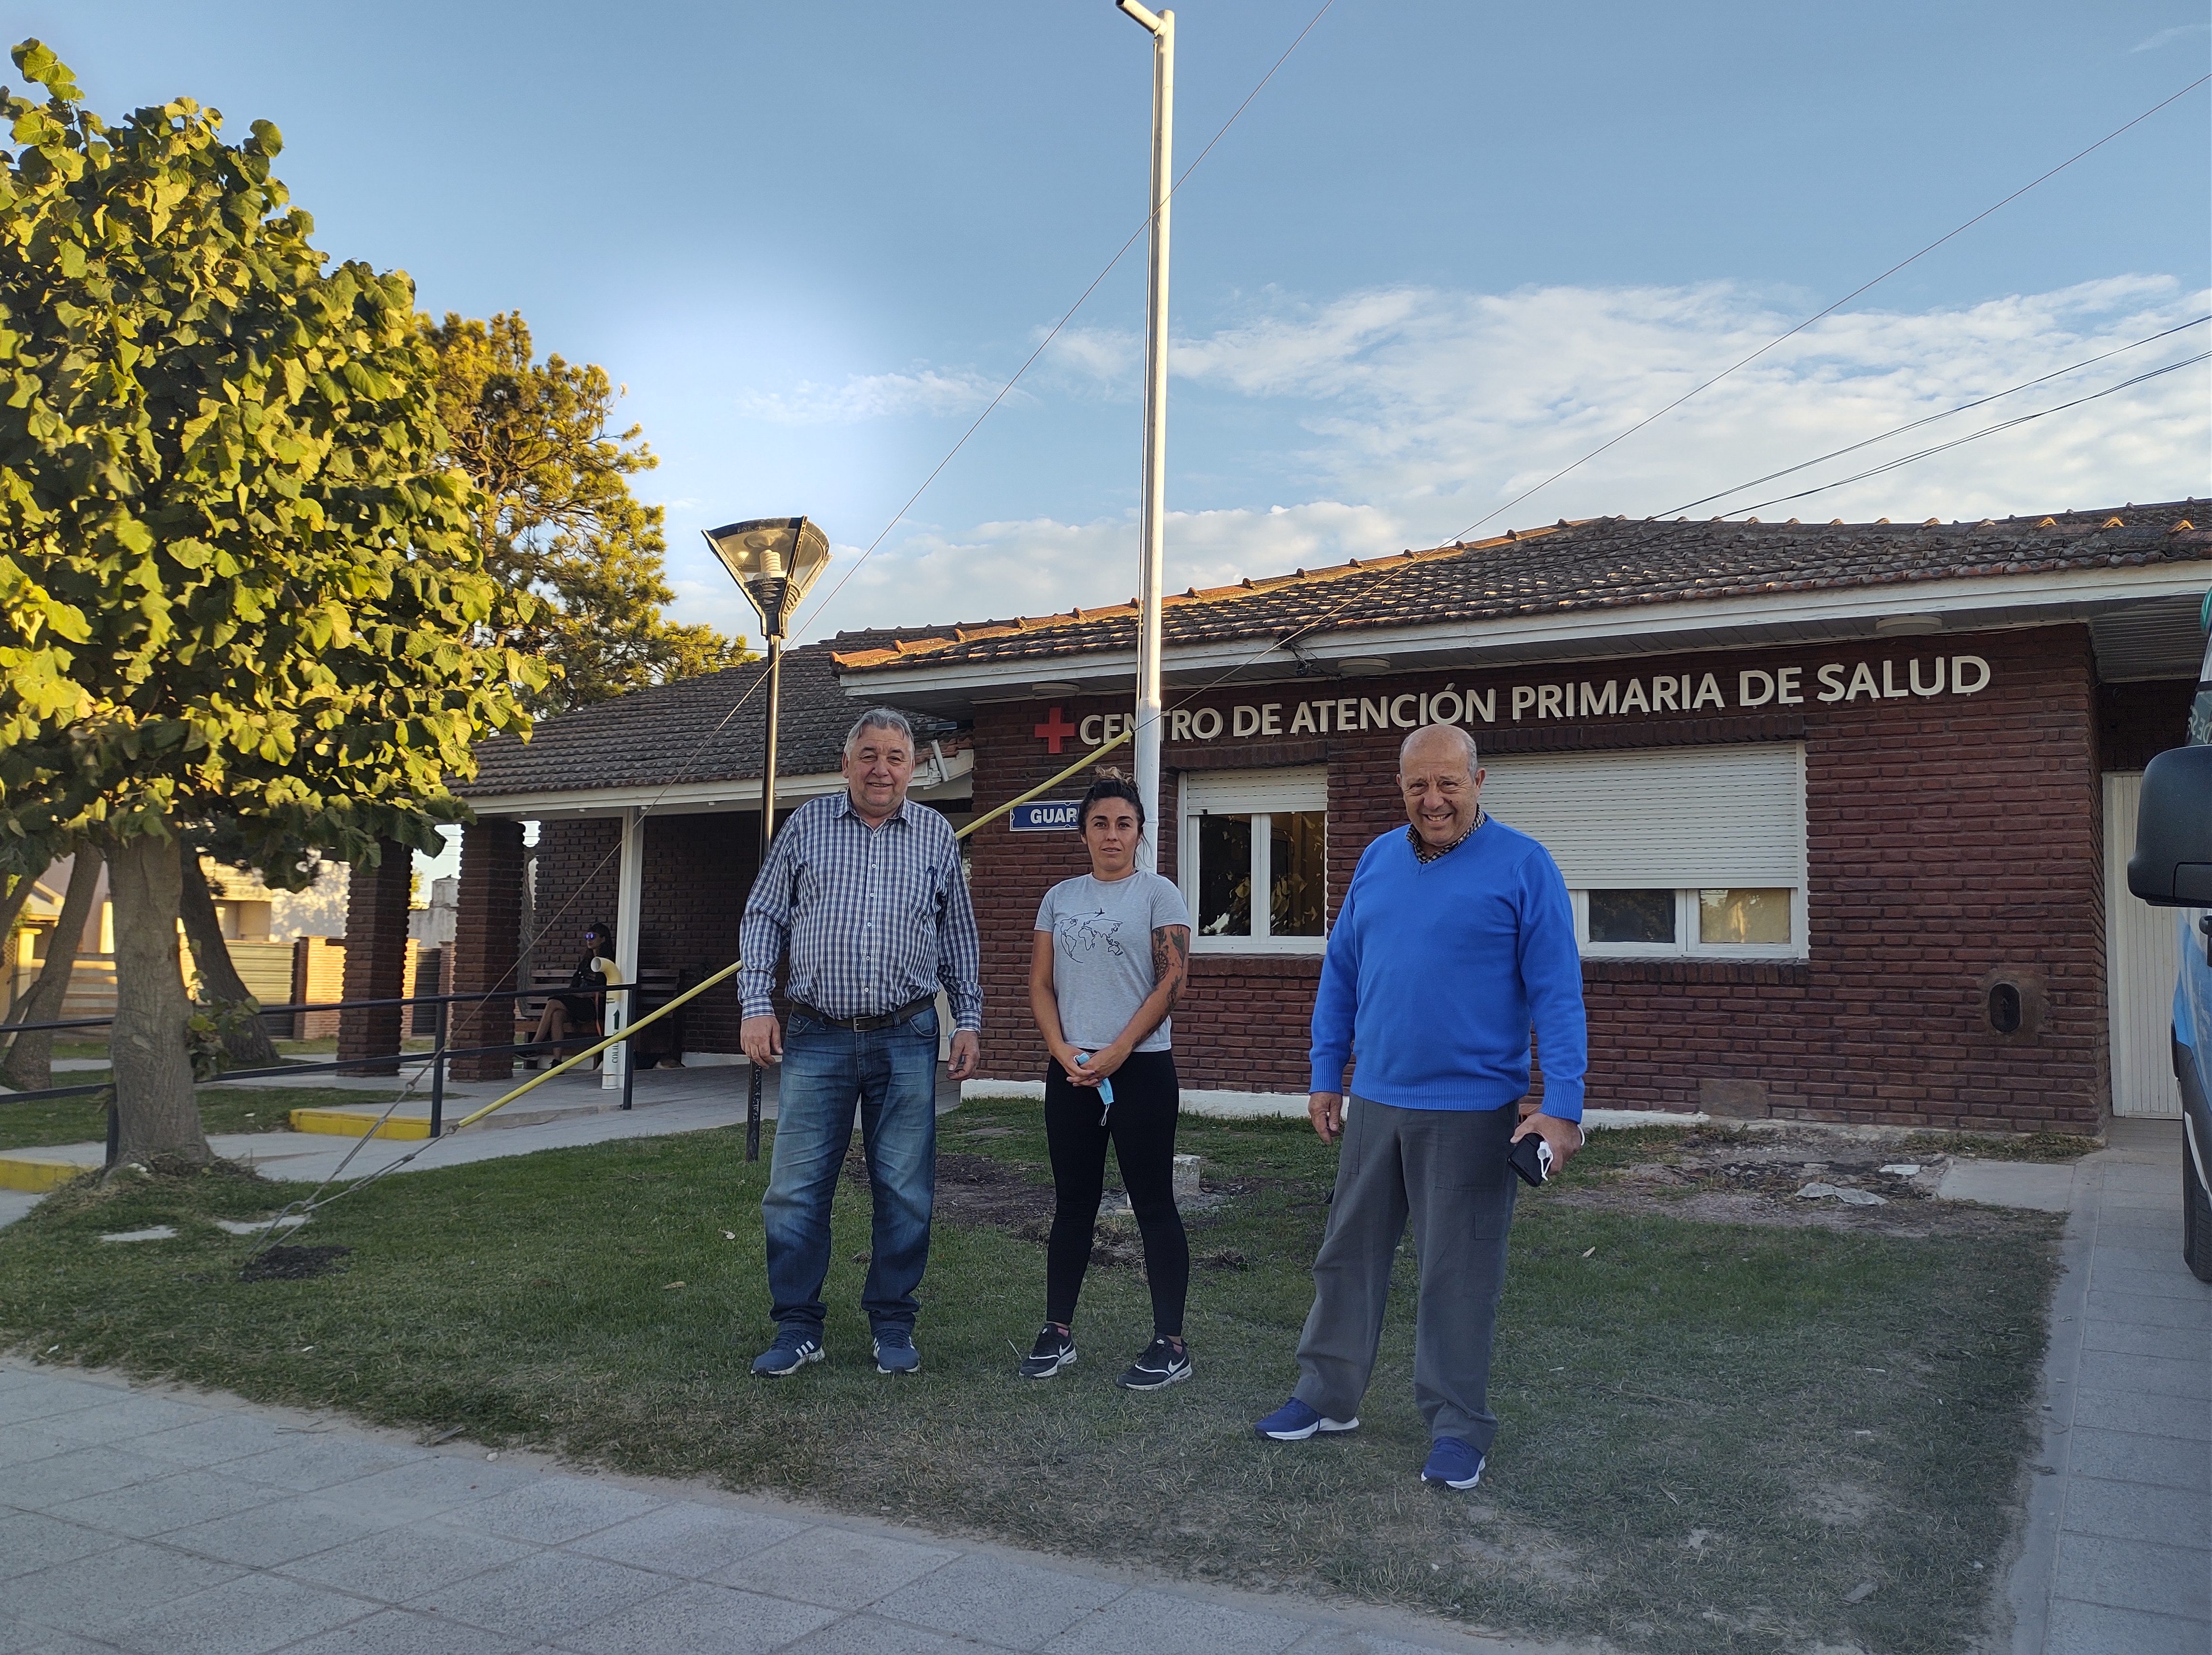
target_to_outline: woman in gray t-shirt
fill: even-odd
[[[1048,1379],[1077,1359],[1071,1323],[1091,1248],[1110,1139],[1143,1241],[1155,1323],[1153,1342],[1116,1380],[1129,1390],[1154,1390],[1187,1379],[1193,1368],[1182,1336],[1189,1253],[1171,1185],[1180,1093],[1171,1050],[1170,1015],[1186,977],[1191,928],[1187,906],[1173,882],[1133,865],[1146,822],[1135,787],[1118,774],[1103,771],[1082,800],[1079,820],[1092,872],[1054,886],[1041,905],[1035,929],[1030,994],[1033,1014],[1052,1055],[1045,1079],[1045,1119],[1055,1186],[1055,1211],[1048,1250],[1047,1321],[1021,1371],[1024,1378]]]

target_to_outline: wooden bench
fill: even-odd
[[[531,992],[517,1001],[514,1043],[521,1046],[530,1043],[550,998],[587,991],[570,989],[570,971],[556,967],[538,969],[532,974]],[[637,1067],[644,1069],[660,1064],[682,1067],[687,1006],[662,1019],[640,1034],[633,1046]],[[629,995],[609,997],[632,1001],[631,1017],[639,1018],[665,1004],[686,986],[687,972],[663,967],[643,967],[639,972],[637,987]],[[596,1020],[588,1029],[570,1027],[570,1039],[586,1034],[595,1040],[606,1032]]]

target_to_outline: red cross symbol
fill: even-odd
[[[1078,726],[1063,719],[1060,707],[1055,705],[1050,707],[1047,720],[1035,727],[1034,735],[1048,742],[1049,753],[1054,755],[1061,753],[1063,740],[1076,736]]]

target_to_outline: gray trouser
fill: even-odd
[[[1413,1390],[1432,1437],[1457,1436],[1486,1455],[1498,1423],[1486,1405],[1486,1387],[1516,1183],[1505,1155],[1518,1116],[1514,1106],[1478,1111],[1404,1109],[1354,1096],[1346,1117],[1332,1210],[1314,1270],[1316,1294],[1297,1352],[1301,1374],[1293,1395],[1329,1418],[1355,1419],[1376,1356],[1395,1255],[1410,1215],[1419,1270]]]

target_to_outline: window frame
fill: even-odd
[[[1178,788],[1177,885],[1193,917],[1193,953],[1239,955],[1320,955],[1327,949],[1329,925],[1328,777],[1326,766],[1237,772],[1196,771],[1182,773]],[[1267,933],[1272,921],[1271,905],[1262,895],[1271,888],[1272,816],[1298,813],[1317,813],[1322,819],[1322,931],[1316,936],[1278,937]],[[1209,815],[1243,818],[1250,821],[1250,910],[1255,935],[1207,937],[1200,933],[1198,821]]]
[[[1738,887],[1700,887],[1674,888],[1676,942],[1670,943],[1592,943],[1589,937],[1589,896],[1592,889],[1665,889],[1665,886],[1615,883],[1571,888],[1576,940],[1581,958],[1595,960],[1801,961],[1808,960],[1808,883],[1802,875],[1796,882],[1786,885],[1766,883]],[[1785,944],[1742,943],[1705,943],[1698,934],[1700,893],[1708,888],[1789,889],[1790,895],[1790,940]]]

